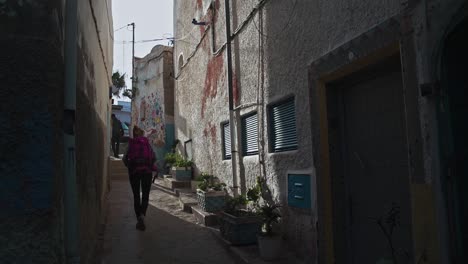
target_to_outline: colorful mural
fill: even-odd
[[[142,98],[140,104],[139,110],[140,116],[138,124],[144,130],[146,135],[152,144],[157,147],[165,147],[165,121],[163,107],[163,100],[160,94],[153,92],[152,93]]]

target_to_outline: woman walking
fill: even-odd
[[[152,171],[153,165],[156,160],[155,155],[148,140],[144,135],[144,131],[136,126],[133,129],[133,139],[129,139],[129,144],[127,153],[124,158],[124,159],[129,170],[129,178],[134,198],[134,208],[137,221],[136,228],[140,230],[144,231],[146,227],[144,219],[148,205],[152,178]],[[140,198],[140,184],[142,193]]]

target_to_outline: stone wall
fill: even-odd
[[[64,97],[64,19],[65,1],[8,1],[0,2],[0,73],[1,88],[0,94],[2,98],[0,123],[0,173],[1,177],[0,192],[0,263],[64,263],[63,195],[64,159],[62,126]],[[80,212],[81,255],[82,263],[87,263],[92,257],[101,221],[102,202],[108,189],[107,172],[108,143],[107,132],[109,101],[108,90],[112,65],[112,22],[110,1],[79,1],[79,17],[77,103],[76,125],[77,133],[77,172]],[[100,31],[98,39],[96,25]]]

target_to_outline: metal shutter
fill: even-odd
[[[229,123],[225,123],[224,125],[223,123],[223,140],[224,148],[223,146],[224,152],[224,159],[230,159],[231,157],[231,149],[230,128]]]
[[[273,152],[287,151],[297,149],[298,145],[296,129],[296,121],[294,100],[288,100],[288,101],[270,108],[271,125],[272,147]]]
[[[243,156],[259,154],[258,153],[258,124],[257,113],[250,115],[242,118],[242,132],[243,152]]]

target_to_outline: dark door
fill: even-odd
[[[468,60],[468,18],[465,21],[459,24],[446,40],[443,62],[443,70],[445,74],[443,80],[443,91],[439,108],[439,119],[441,127],[441,141],[443,177],[444,189],[446,193],[449,216],[449,228],[451,236],[452,263],[466,263],[467,254],[465,249],[468,245],[468,197],[467,193],[468,183],[468,106],[468,69],[465,64]]]
[[[392,253],[398,259],[398,263],[407,263],[412,253],[408,165],[408,159],[405,128],[400,62],[397,56],[383,64],[374,65],[370,68],[331,85],[328,102],[329,106],[330,141],[333,188],[334,194],[335,240],[338,246],[337,255],[337,263],[374,264],[383,259],[392,259]]]

